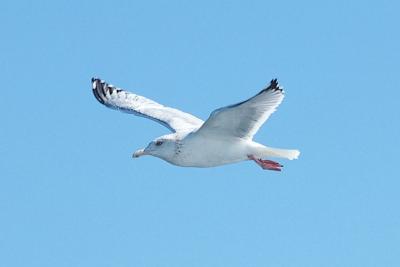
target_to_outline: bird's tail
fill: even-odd
[[[291,160],[299,158],[300,152],[301,151],[297,150],[282,149],[267,147],[263,147],[261,151],[259,156],[262,157],[274,157],[285,158]]]

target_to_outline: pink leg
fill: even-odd
[[[269,160],[257,159],[259,158],[254,157],[254,155],[248,155],[248,157],[250,160],[254,160],[262,169],[265,169],[277,171],[281,171],[281,168],[284,166],[276,162]]]

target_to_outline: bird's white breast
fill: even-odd
[[[172,163],[180,166],[203,167],[211,167],[246,160],[249,148],[248,142],[246,140],[239,138],[219,136],[207,136],[207,138],[194,133],[181,140],[179,151],[171,162]]]

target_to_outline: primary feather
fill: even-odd
[[[102,80],[97,78],[92,78],[92,87],[94,95],[98,101],[108,107],[151,119],[160,123],[174,132],[190,131],[198,128],[203,124],[202,120],[192,115],[173,108],[167,107],[147,98],[127,91],[109,84]]]

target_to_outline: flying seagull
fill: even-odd
[[[217,109],[211,113],[208,119],[204,121],[192,115],[173,108],[167,107],[149,99],[114,86],[98,78],[92,78],[92,87],[94,95],[98,101],[107,107],[151,119],[160,123],[170,129],[172,133],[157,138],[149,143],[147,147],[133,153],[134,158],[146,155],[151,155],[162,159],[174,165],[188,167],[211,167],[248,160],[252,160],[264,169],[277,171],[281,171],[282,165],[274,161],[263,158],[274,157],[285,158],[290,160],[298,158],[300,152],[296,150],[279,149],[268,147],[253,141],[253,137],[262,125],[276,109],[282,101],[284,97],[283,89],[278,85],[277,79],[273,79],[268,86],[253,97],[245,101]]]

